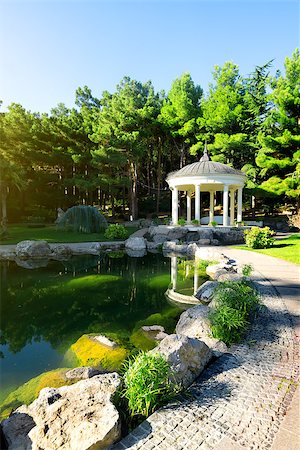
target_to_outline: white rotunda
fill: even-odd
[[[217,191],[223,192],[223,226],[233,226],[235,222],[242,222],[242,194],[246,179],[246,175],[241,171],[233,168],[227,165],[211,161],[205,145],[204,153],[199,161],[188,165],[175,172],[169,173],[166,180],[172,192],[172,225],[178,224],[178,205],[179,191],[184,191],[186,194],[186,218],[187,224],[191,223],[193,219],[197,220],[200,226],[201,220],[200,214],[201,208],[201,193],[205,192],[209,192],[210,196],[209,209],[209,223],[214,222],[214,212],[215,196]],[[192,220],[192,201],[193,197],[195,203],[194,208],[195,214]],[[237,209],[236,206],[236,192],[237,194]]]

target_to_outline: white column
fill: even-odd
[[[191,192],[189,191],[187,191],[187,223],[190,224],[191,222]]]
[[[242,222],[242,194],[243,188],[241,187],[238,188],[237,203],[237,222]]]
[[[199,281],[198,271],[196,267],[194,269],[194,293],[195,295],[198,289]]]
[[[195,185],[195,219],[199,221],[199,226],[200,224],[200,190],[200,185]]]
[[[210,223],[214,221],[214,193],[215,195],[214,191],[210,191],[210,200],[209,217],[209,221]]]
[[[176,256],[172,256],[171,259],[171,278],[172,288],[175,292],[177,285],[177,258]]]
[[[174,187],[172,191],[172,224],[175,225],[178,223],[178,191],[177,187]]]
[[[224,185],[223,198],[223,226],[228,226],[228,185]]]
[[[232,226],[234,225],[235,213],[235,191],[234,189],[230,189],[230,225]]]

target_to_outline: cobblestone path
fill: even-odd
[[[299,381],[299,346],[290,317],[281,298],[269,283],[260,280],[258,287],[262,295],[265,307],[253,322],[250,331],[241,345],[231,346],[230,351],[211,364],[188,390],[188,396],[177,403],[161,409],[148,418],[133,432],[119,443],[112,446],[112,450],[130,449],[191,450],[199,449],[204,450],[267,449],[271,447],[275,435],[290,403]]]

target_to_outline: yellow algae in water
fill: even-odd
[[[127,355],[127,351],[125,348],[117,346],[114,348],[104,344],[95,339],[96,334],[86,334],[82,336],[72,345],[67,353],[67,360],[73,359],[73,365],[75,361],[77,366],[91,366],[109,370],[118,370]]]
[[[114,282],[118,281],[122,278],[121,277],[113,275],[86,275],[88,276],[84,276],[72,279],[65,283],[65,287],[68,288],[75,289],[79,289],[96,288],[104,286],[102,285],[107,285]]]
[[[65,378],[65,374],[69,369],[65,368],[62,368],[43,373],[38,376],[31,379],[10,393],[3,401],[0,405],[0,420],[1,420],[9,416],[11,412],[21,405],[24,404],[28,405],[38,397],[39,393],[43,388],[48,387],[59,387],[72,384],[79,380],[68,380]]]

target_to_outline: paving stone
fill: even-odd
[[[156,448],[162,450],[234,450],[243,448],[265,450],[272,448],[272,443],[290,405],[299,382],[299,333],[296,337],[291,318],[287,312],[285,305],[269,282],[260,277],[258,287],[265,307],[258,316],[241,344],[232,346],[227,353],[223,355],[206,369],[189,389],[187,399],[183,397],[175,406],[163,408],[148,418],[146,430],[139,435],[144,437],[137,442],[138,436],[133,433],[111,449],[116,450],[124,448],[150,450]],[[278,445],[282,445],[280,440]]]

